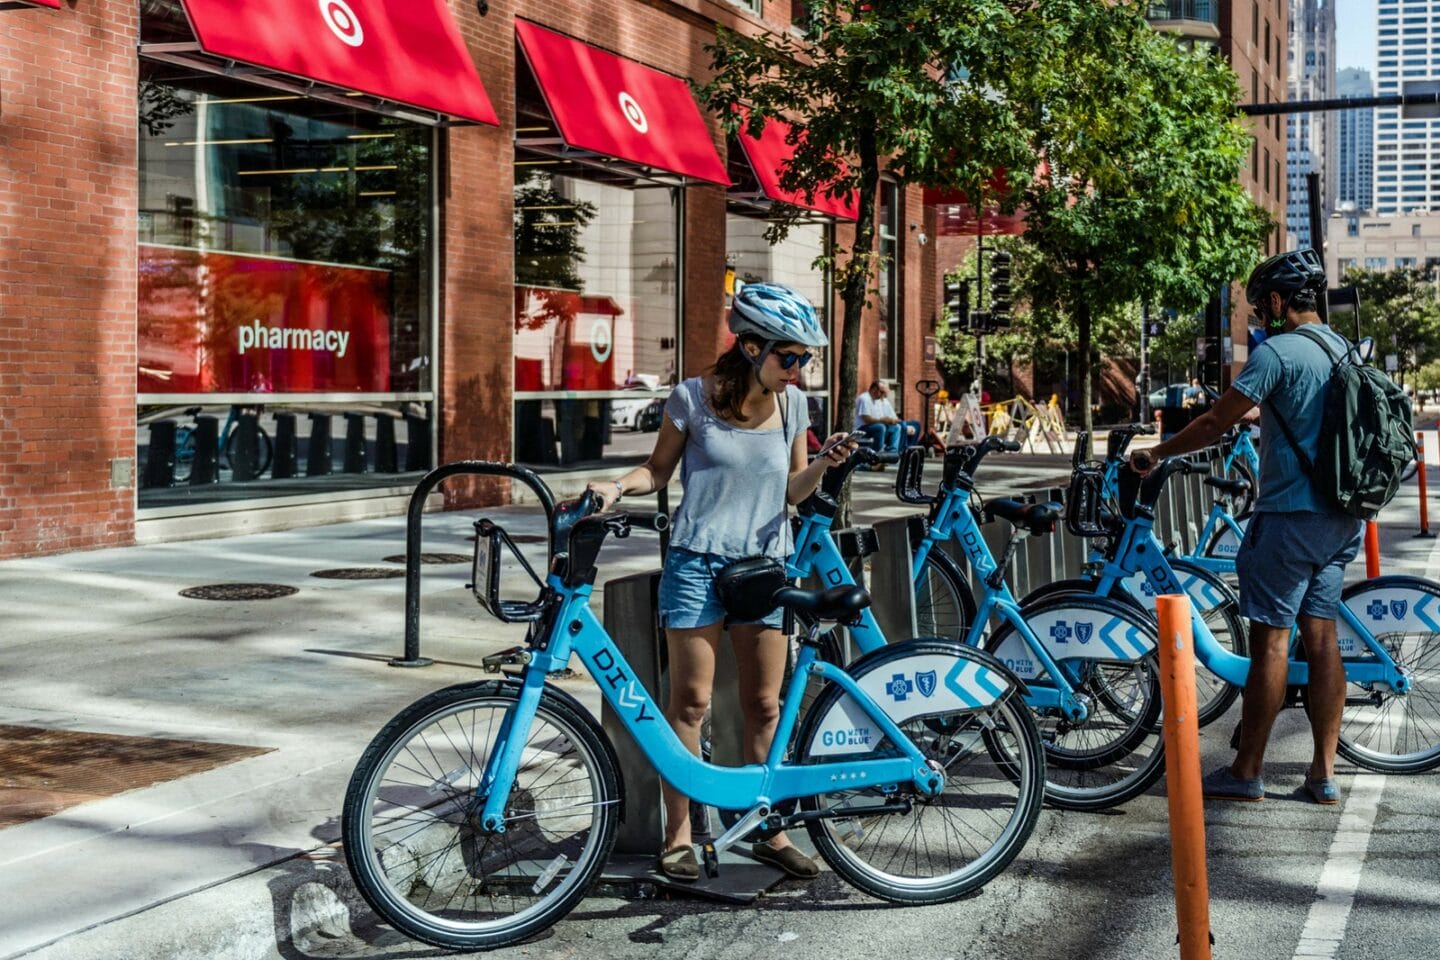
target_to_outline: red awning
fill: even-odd
[[[447,118],[498,125],[498,120],[445,0],[247,0],[242,6],[231,0],[183,0],[197,43],[147,43],[140,48],[143,55],[331,100],[355,92],[366,96],[341,101],[407,117],[396,105],[425,111],[410,118],[432,122]],[[236,68],[237,62],[256,69]]]
[[[515,30],[560,135],[568,148],[613,157],[647,168],[728,186],[729,178],[712,141],[710,131],[684,80],[607,52],[518,18]]]
[[[1015,235],[1025,233],[1025,212],[1018,209],[1012,214],[1002,213],[997,205],[986,205],[977,212],[964,191],[951,191],[926,188],[924,192],[924,203],[937,209],[937,234],[943,236],[986,235]],[[992,193],[1000,197],[1009,192],[1008,182],[1003,171],[999,171],[989,184]]]
[[[4,2],[0,2],[0,10],[15,9],[21,9],[29,7],[40,7],[54,9],[60,9],[62,5],[60,0],[4,0]]]
[[[858,219],[858,197],[854,191],[840,197],[832,197],[826,194],[823,187],[816,189],[812,200],[806,201],[804,191],[785,191],[780,184],[781,173],[793,155],[794,149],[787,141],[793,128],[792,124],[782,120],[772,119],[767,121],[759,137],[751,136],[742,125],[738,135],[740,142],[763,192],[772,200],[782,202],[840,219],[853,221]]]

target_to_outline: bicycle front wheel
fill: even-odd
[[[815,846],[832,870],[860,890],[887,901],[911,905],[951,902],[984,885],[1012,861],[1030,837],[1043,802],[1045,761],[1033,719],[1015,687],[984,710],[945,711],[913,717],[899,726],[935,769],[944,773],[944,788],[938,797],[920,797],[899,790],[889,794],[883,785],[841,790],[801,800],[802,810],[817,817],[806,824]],[[861,659],[850,670],[857,680],[873,670],[904,670],[896,662],[917,652],[955,656],[954,643],[924,639],[891,646]],[[800,757],[812,758],[822,744],[821,719],[841,696],[837,687],[827,687],[800,738]],[[998,675],[1006,673],[996,662],[968,647],[958,655],[982,663]],[[887,738],[862,757],[874,759],[902,754]]]
[[[446,688],[420,699],[390,721],[366,749],[350,781],[344,804],[342,836],[349,867],[364,898],[384,920],[415,940],[451,949],[489,949],[517,943],[553,925],[580,901],[607,859],[619,824],[619,789],[614,757],[593,719],[567,697],[546,689],[529,730],[505,814],[505,832],[486,832],[478,822],[486,798],[480,783],[507,716],[515,706],[520,688],[515,682],[489,681]]]

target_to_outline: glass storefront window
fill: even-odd
[[[603,182],[577,165],[520,150],[515,164],[515,454],[517,461],[539,466],[565,466],[608,459],[642,457],[650,453],[659,424],[659,407],[678,375],[680,189],[637,181]]]
[[[219,467],[214,488],[186,490],[186,500],[236,497],[230,483],[256,484],[249,497],[283,496],[357,485],[359,472],[384,485],[405,469],[408,434],[424,430],[427,467],[433,331],[433,133],[429,128],[338,105],[142,60],[139,145],[139,257],[137,386],[141,408],[142,507],[175,499],[174,487],[188,484],[184,448],[177,449],[174,476],[147,469],[151,422],[170,418],[184,441],[196,411],[219,420]],[[225,424],[238,424],[250,409],[261,411],[258,423],[286,448],[277,459],[291,475],[230,467]],[[352,426],[351,477],[341,484],[343,451],[331,469],[319,462],[323,445],[317,435],[314,467],[306,465],[310,428],[320,415],[370,417],[364,443]],[[355,471],[355,444],[369,450],[366,468]],[[389,456],[391,425],[400,437],[398,457]],[[376,434],[376,413],[393,421]],[[289,466],[291,446],[298,451],[298,469]],[[347,427],[333,430],[342,441]]]
[[[797,289],[811,301],[827,331],[832,331],[829,313],[829,279],[825,271],[816,269],[813,262],[828,250],[830,227],[821,223],[803,223],[792,226],[784,240],[772,246],[764,237],[769,223],[760,217],[741,215],[731,212],[726,219],[727,302],[739,284],[762,281],[783,283]],[[811,350],[815,357],[802,371],[800,384],[811,403],[812,420],[824,420],[829,392],[830,350]]]

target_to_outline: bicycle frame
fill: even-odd
[[[572,655],[578,655],[621,722],[664,780],[694,800],[723,809],[752,809],[836,790],[836,782],[893,787],[908,783],[924,796],[937,796],[944,782],[893,719],[842,668],[817,660],[814,645],[803,644],[783,702],[780,719],[765,763],[733,767],[715,766],[695,757],[681,741],[589,607],[592,584],[569,587],[553,572],[547,579],[552,606],[532,648],[518,702],[507,712],[476,794],[483,802],[480,825],[488,831],[503,832],[506,806],[548,674],[565,668]],[[798,765],[785,762],[784,755],[796,725],[804,690],[811,676],[840,685],[882,734],[902,749],[904,757]],[[944,681],[948,689],[958,693],[957,675],[966,661],[956,660],[956,667]],[[1000,698],[993,694],[987,703],[971,687],[966,695],[979,710]]]
[[[1254,445],[1249,429],[1241,429],[1238,434],[1223,464],[1223,469],[1226,473],[1242,455],[1248,462],[1254,472],[1258,477],[1260,466],[1259,454]]]
[[[1215,574],[1234,574],[1236,570],[1234,557],[1214,557],[1204,553],[1205,546],[1220,529],[1228,529],[1234,536],[1237,543],[1244,540],[1245,530],[1225,507],[1222,501],[1217,499],[1212,505],[1205,526],[1197,540],[1194,549],[1183,558]]]
[[[1159,595],[1186,595],[1153,529],[1154,519],[1138,512],[1127,523],[1112,561],[1108,561],[1101,573],[1097,592],[1109,592],[1121,581],[1141,571]],[[1409,687],[1394,661],[1345,603],[1339,605],[1340,618],[1375,658],[1375,662],[1347,660],[1344,667],[1347,680],[1354,683],[1383,683],[1401,692]],[[1243,686],[1247,680],[1250,661],[1223,648],[1205,623],[1199,611],[1192,609],[1192,623],[1196,656],[1205,667],[1222,679],[1236,686]],[[1287,673],[1287,685],[1306,685],[1309,680],[1308,663],[1291,658]]]

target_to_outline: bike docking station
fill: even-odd
[[[1177,917],[1180,960],[1211,960],[1214,938],[1210,930],[1209,897],[1196,687],[1196,666],[1190,602],[1186,595],[1163,595],[1157,598],[1164,737],[1173,880]]]
[[[676,881],[657,870],[657,858],[665,843],[660,776],[626,731],[624,724],[607,702],[601,711],[601,724],[614,743],[625,785],[626,810],[610,861],[600,880],[615,886],[652,885],[667,892],[738,905],[749,904],[786,878],[783,872],[741,853],[747,843],[718,854],[718,873],[690,882]],[[873,615],[890,637],[916,636],[908,517],[837,531],[834,535],[858,585],[870,589]],[[604,587],[603,622],[638,680],[658,704],[668,699],[668,655],[658,611],[659,567],[608,581]],[[701,736],[711,762],[728,766],[744,765],[738,674],[727,634],[718,648],[707,741]],[[701,847],[714,836],[714,823],[725,821],[725,813],[691,802],[693,840]],[[792,830],[791,837],[795,844],[811,854],[803,830]],[[853,658],[849,642],[840,639],[846,662]],[[801,587],[820,587],[819,581],[801,583]],[[668,498],[661,501],[661,512],[668,512]]]

